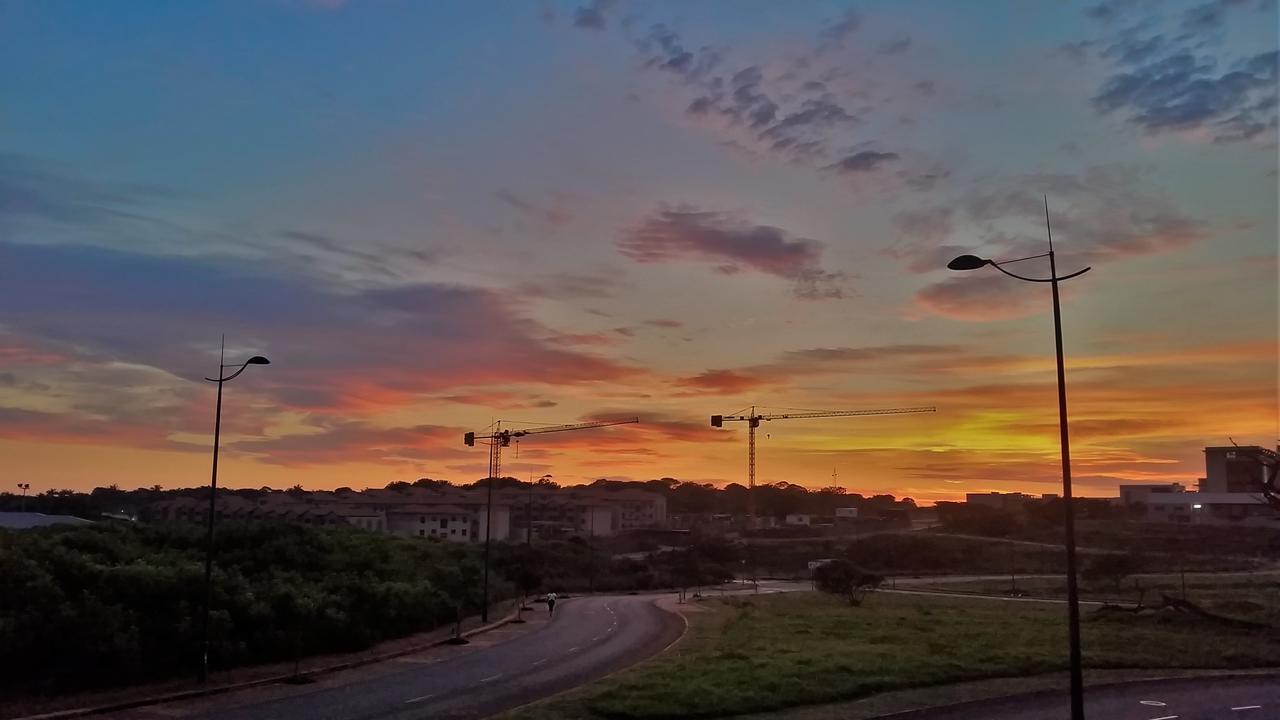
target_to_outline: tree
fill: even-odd
[[[815,585],[820,591],[847,598],[850,606],[860,606],[867,594],[879,586],[883,581],[884,577],[863,570],[849,561],[838,558],[819,565],[813,572],[813,578]]]
[[[1138,556],[1132,553],[1106,553],[1095,557],[1087,565],[1082,576],[1091,581],[1110,581],[1116,590],[1120,589],[1121,584],[1125,578],[1139,571],[1142,564]]]

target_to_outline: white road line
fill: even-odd
[[[1157,706],[1162,707],[1167,705],[1160,701],[1152,700],[1141,700],[1139,704],[1150,706]]]
[[[505,673],[500,673],[480,680],[481,683],[489,682],[496,679],[501,678]]]
[[[1152,718],[1151,720],[1175,720],[1180,717],[1177,715],[1170,715],[1168,716],[1164,716],[1156,718]]]
[[[1236,711],[1251,710],[1256,709],[1260,709],[1263,707],[1260,705],[1252,705],[1248,706],[1244,706],[1232,707],[1231,710]]]
[[[572,653],[577,651],[581,649],[581,646],[574,646],[569,649],[568,652]]]
[[[534,662],[532,665],[534,666],[538,666],[543,664],[547,662],[548,658],[544,658]]]
[[[411,704],[421,702],[434,697],[433,693],[427,695],[421,696],[409,699],[404,702],[407,704]]]

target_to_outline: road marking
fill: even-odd
[[[568,652],[572,653],[577,651],[581,649],[581,646],[574,646],[569,649]]]
[[[547,662],[548,658],[544,658],[536,661],[531,665],[535,666],[538,666],[543,664]]]
[[[406,704],[411,704],[421,702],[434,697],[434,693],[422,696],[416,697],[405,701]]]
[[[1150,706],[1157,706],[1162,707],[1167,705],[1160,701],[1152,700],[1141,700],[1139,704]]]
[[[481,683],[489,682],[496,679],[502,677],[505,673],[500,673],[480,680]]]
[[[1243,706],[1233,707],[1230,709],[1234,711],[1251,710],[1256,709],[1260,709],[1263,707],[1260,705],[1252,705],[1248,706]]]
[[[1175,720],[1180,717],[1177,715],[1170,715],[1168,716],[1164,716],[1156,718],[1152,718],[1151,720]]]

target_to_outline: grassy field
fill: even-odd
[[[711,717],[854,699],[882,692],[989,678],[1034,675],[1066,668],[1064,608],[1058,605],[883,594],[873,595],[863,607],[853,608],[832,597],[811,593],[708,600],[691,617],[690,634],[675,649],[641,666],[552,701],[513,712],[511,719]],[[1086,666],[1092,668],[1239,668],[1280,666],[1280,636],[1227,630],[1185,617],[1091,617],[1087,612],[1083,629]]]
[[[1186,573],[1186,599],[1219,614],[1280,626],[1280,571],[1252,573]],[[1161,594],[1182,598],[1182,578],[1178,573],[1146,575],[1125,579],[1117,590],[1115,583],[1081,582],[1081,599],[1134,603],[1139,595],[1137,588],[1145,589],[1144,602],[1149,605],[1159,603]],[[913,588],[1002,595],[1012,587],[1009,579],[975,581],[922,583],[913,585]],[[1066,595],[1065,578],[1018,578],[1015,585],[1018,590],[1034,597],[1062,598]]]

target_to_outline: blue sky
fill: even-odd
[[[938,404],[936,417],[779,426],[762,458],[762,479],[823,485],[835,465],[850,489],[940,499],[970,490],[1053,489],[1055,445],[1046,294],[997,276],[947,274],[944,262],[967,249],[1009,258],[1043,249],[1042,195],[1048,195],[1062,267],[1095,269],[1064,289],[1082,481],[1090,493],[1109,494],[1119,481],[1198,478],[1202,445],[1276,441],[1276,3],[1257,0],[1056,3],[449,2],[250,0],[219,3],[0,2],[0,65],[23,69],[0,78],[0,266],[19,274],[0,288],[0,445],[22,476],[42,486],[198,484],[206,461],[210,390],[201,384],[224,332],[232,352],[270,354],[275,364],[235,387],[228,475],[230,484],[374,485],[421,475],[469,481],[485,468],[454,436],[497,419],[564,422],[635,412],[642,425],[586,434],[523,452],[513,472],[553,472],[566,481],[669,476],[718,483],[742,480],[741,437],[706,427],[705,415],[749,405],[849,408]]]

